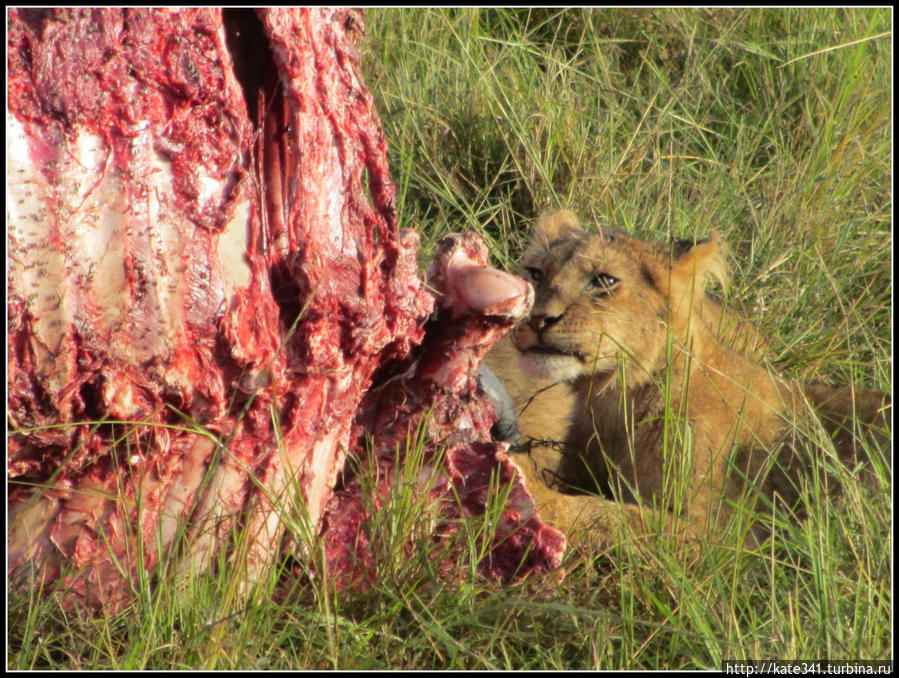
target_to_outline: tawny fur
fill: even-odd
[[[617,530],[628,522],[628,534],[669,531],[686,536],[705,535],[738,504],[751,509],[760,494],[792,506],[798,495],[799,477],[811,466],[809,454],[823,454],[821,447],[800,439],[800,431],[813,429],[819,416],[843,461],[851,465],[862,462],[852,423],[859,421],[884,428],[888,406],[881,392],[849,387],[805,386],[781,377],[751,359],[763,351],[766,342],[752,325],[729,313],[705,291],[712,280],[726,287],[728,276],[725,252],[716,233],[702,242],[668,245],[646,242],[619,232],[584,233],[571,211],[563,210],[541,216],[521,263],[537,290],[531,317],[494,347],[485,359],[515,402],[524,446],[515,456],[544,519],[572,535],[578,529],[597,545],[613,543],[622,533]]]

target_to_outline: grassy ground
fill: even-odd
[[[424,259],[439,235],[451,230],[475,229],[486,235],[498,266],[512,267],[532,218],[545,207],[570,206],[588,223],[607,224],[646,235],[689,237],[717,229],[733,250],[733,299],[772,339],[774,364],[784,374],[891,388],[892,313],[891,296],[891,14],[889,9],[743,10],[403,9],[369,11],[365,65],[389,141],[402,225],[422,232]],[[420,551],[396,551],[411,542],[426,551],[430,508],[406,495],[378,527],[385,562],[369,592],[337,596],[322,583],[287,590],[274,584],[236,612],[227,606],[234,576],[227,567],[194,582],[186,592],[171,587],[164,571],[155,592],[115,619],[92,619],[26,598],[9,601],[9,668],[51,668],[632,669],[718,669],[725,658],[892,658],[892,551],[890,471],[879,470],[887,489],[871,490],[844,469],[834,468],[847,487],[839,502],[827,502],[808,488],[809,520],[780,528],[764,548],[750,549],[734,538],[709,539],[696,563],[658,548],[627,542],[600,563],[570,552],[562,582],[550,576],[501,589],[466,571],[453,583],[437,581]]]

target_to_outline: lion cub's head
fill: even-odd
[[[672,245],[642,241],[620,232],[605,230],[598,234],[583,232],[571,211],[561,210],[543,215],[538,221],[529,246],[522,258],[522,267],[535,288],[535,303],[529,319],[514,330],[512,340],[521,352],[522,369],[536,377],[561,381],[616,371],[621,359],[627,359],[626,373],[630,384],[642,382],[664,365],[670,329],[675,344],[691,343],[692,326],[699,321],[707,281],[711,278],[726,283],[726,264],[717,234],[696,244],[682,240]]]

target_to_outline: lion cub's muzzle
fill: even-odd
[[[527,322],[537,335],[539,343],[542,343],[541,333],[557,323],[561,318],[561,316],[553,316],[541,314],[535,314],[528,318]]]

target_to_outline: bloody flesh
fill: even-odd
[[[426,327],[436,301],[418,276],[416,234],[398,231],[385,142],[371,97],[360,78],[356,42],[362,32],[362,14],[344,9],[219,10],[215,9],[8,9],[8,510],[8,572],[18,581],[51,583],[67,592],[66,598],[115,609],[132,598],[139,568],[150,569],[173,553],[183,573],[204,569],[236,525],[250,536],[246,578],[250,583],[282,548],[283,507],[299,494],[311,532],[317,531],[348,451],[360,449],[363,431],[388,437],[384,415],[371,413],[373,378],[386,380],[385,370],[414,358],[425,366],[466,321],[457,313]],[[473,422],[458,477],[509,464],[483,429],[492,416],[489,403],[472,394],[479,355],[452,377],[452,387],[424,392],[417,407],[464,411]],[[529,549],[547,554],[535,567],[557,562],[563,543],[556,537]],[[533,522],[520,539],[548,532]],[[452,437],[451,419],[431,434]],[[423,373],[420,383],[438,383],[439,377]]]

